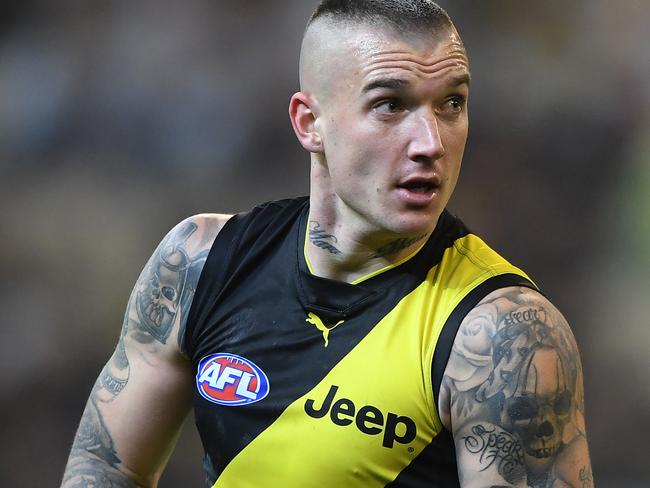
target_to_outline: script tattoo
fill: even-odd
[[[128,382],[130,374],[129,363],[125,348],[124,339],[128,330],[129,318],[129,310],[132,306],[130,301],[125,315],[119,340],[114,353],[102,370],[94,387],[92,397],[105,402],[111,401],[115,397],[124,389]]]
[[[338,255],[342,253],[335,245],[339,240],[333,235],[326,232],[318,221],[311,220],[309,223],[309,238],[312,244],[319,248],[327,251],[332,254]]]
[[[118,395],[124,388],[128,382],[129,376],[129,366],[123,343],[120,343],[113,357],[112,361],[107,364],[102,371],[99,380],[99,386],[108,392],[114,397]]]
[[[511,288],[494,294],[492,299],[485,299],[467,315],[457,334],[443,381],[443,387],[451,393],[448,412],[461,435],[457,438],[471,455],[479,455],[483,470],[495,465],[499,473],[506,481],[514,483],[525,481],[529,487],[544,488],[553,485],[555,479],[572,488],[591,486],[588,464],[580,474],[576,468],[589,460],[584,425],[584,400],[582,390],[582,374],[577,347],[566,321],[556,309],[537,292],[526,288]],[[511,469],[521,464],[524,469]]]
[[[374,259],[394,254],[413,245],[414,244],[424,239],[428,234],[424,234],[413,238],[402,238],[394,240],[387,244],[379,248],[376,252],[377,253],[371,257]]]
[[[483,465],[482,472],[496,463],[498,471],[507,481],[513,480],[513,474],[520,475],[523,464],[523,449],[519,441],[509,433],[503,430],[499,430],[495,427],[489,428],[481,424],[473,426],[470,435],[463,437],[464,445],[468,452],[479,455],[479,461]]]
[[[506,326],[511,326],[517,324],[532,322],[536,322],[538,321],[543,323],[545,320],[545,310],[541,308],[537,309],[533,308],[525,308],[521,310],[516,310],[509,313],[505,315],[504,322]]]

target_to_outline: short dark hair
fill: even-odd
[[[408,29],[428,29],[437,30],[450,27],[453,25],[448,13],[432,0],[322,0],[312,15],[307,25],[311,25],[317,19],[327,17],[334,19],[346,20],[358,23],[378,23],[390,25],[401,31]]]

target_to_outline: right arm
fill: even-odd
[[[73,443],[64,475],[62,488],[99,487],[155,487],[179,435],[181,426],[191,407],[191,365],[182,348],[187,317],[200,274],[214,239],[230,216],[204,213],[190,218],[177,225],[162,241],[143,270],[129,299],[117,347],[101,372],[90,394]]]

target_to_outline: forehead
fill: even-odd
[[[363,85],[362,89],[366,91],[378,80],[395,77],[403,81],[410,79],[443,79],[450,78],[462,82],[469,79],[469,65],[465,48],[460,37],[453,26],[447,27],[438,32],[434,32],[422,30],[405,34],[386,26],[349,25],[338,31],[339,39],[337,49],[332,54],[337,65],[335,72],[346,79],[347,84],[358,82]]]

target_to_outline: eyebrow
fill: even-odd
[[[463,84],[467,84],[468,86],[470,85],[471,77],[469,73],[465,73],[465,74],[457,76],[454,77],[451,84],[454,86],[459,86]]]
[[[407,80],[396,78],[381,78],[371,82],[363,87],[362,93],[366,93],[376,89],[392,89],[396,90],[401,89],[411,84]]]
[[[377,89],[390,89],[397,90],[402,89],[410,85],[410,82],[406,80],[398,78],[380,78],[369,83],[363,87],[362,92],[364,94]],[[465,84],[469,86],[471,78],[468,72],[461,75],[453,77],[450,84],[453,86],[459,86]]]

